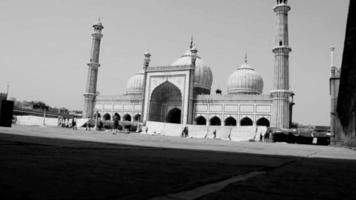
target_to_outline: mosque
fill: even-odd
[[[86,88],[84,95],[84,103],[83,118],[99,117],[103,120],[110,120],[115,116],[123,121],[138,122],[155,122],[188,125],[227,126],[261,126],[281,128],[289,128],[291,123],[293,100],[294,93],[289,89],[289,54],[291,50],[288,41],[288,14],[290,7],[285,0],[278,0],[273,9],[276,17],[276,26],[275,45],[272,49],[274,56],[274,79],[273,90],[268,93],[263,94],[263,79],[253,67],[249,65],[246,57],[244,63],[230,74],[227,80],[226,91],[224,95],[219,91],[215,92],[211,91],[213,80],[212,68],[198,54],[198,50],[192,41],[183,55],[170,64],[163,66],[150,66],[150,52],[144,53],[144,63],[141,69],[128,80],[126,90],[122,95],[97,95],[96,89],[97,75],[100,66],[99,61],[100,44],[103,26],[100,21],[94,25],[93,39],[90,63],[88,63],[88,76]]]

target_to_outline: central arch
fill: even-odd
[[[149,121],[167,122],[174,123],[181,123],[182,115],[181,116],[182,104],[182,96],[179,88],[170,82],[166,81],[154,89],[151,95],[149,111]]]
[[[166,122],[171,123],[175,123],[180,124],[181,122],[181,110],[177,108],[175,108],[171,109],[168,113],[166,118]]]

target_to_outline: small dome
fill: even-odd
[[[230,94],[262,94],[263,88],[263,80],[261,76],[250,66],[247,63],[243,63],[237,70],[232,73],[228,79],[227,86],[227,93]]]
[[[213,76],[210,67],[206,65],[206,63],[198,56],[197,55],[196,63],[195,74],[194,79],[195,77],[194,87],[197,88],[201,88],[206,89],[210,91],[213,79]],[[192,54],[189,48],[183,55],[171,64],[173,66],[187,65],[191,65],[191,58]]]
[[[135,95],[144,93],[143,92],[143,83],[144,75],[143,70],[141,70],[133,76],[128,80],[126,90],[126,94],[131,95]]]

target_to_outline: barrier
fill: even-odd
[[[215,138],[225,140],[230,140],[230,136],[231,130],[232,127],[226,126],[209,126],[207,133],[207,138],[213,139],[214,137],[214,131],[216,134]]]
[[[265,135],[267,131],[267,127],[265,126],[259,126],[257,127],[256,136],[256,140],[260,140],[260,136],[262,136],[262,140],[264,140]]]
[[[147,130],[148,128],[147,134],[154,135],[152,134],[156,134],[160,135],[164,127],[164,123],[159,122],[155,122],[149,121],[146,123]]]
[[[230,140],[230,135],[232,127],[228,126],[222,126],[217,129],[216,138],[224,140]]]
[[[81,127],[90,120],[88,119],[90,118],[78,118],[80,119],[76,119],[76,123],[77,127]]]
[[[16,116],[16,124],[23,125],[28,125],[49,126],[58,126],[58,119],[56,118],[50,118],[46,117],[46,118],[35,116],[27,115],[25,116]]]
[[[188,137],[195,138],[208,138],[212,139],[214,138],[218,139],[236,141],[240,141],[259,140],[260,135],[264,136],[267,131],[267,127],[263,126],[216,126],[194,125],[186,125],[188,129]],[[145,124],[148,129],[147,134],[155,134],[169,136],[181,136],[183,131],[184,125],[180,124],[157,122],[149,121]],[[142,133],[146,133],[144,130]],[[215,131],[215,137],[213,136]]]
[[[164,127],[162,131],[161,135],[170,136],[181,136],[183,128],[182,124],[165,123],[161,123],[164,124]]]
[[[242,126],[238,127],[233,127],[231,131],[230,137],[232,141],[244,141],[255,140],[256,132],[256,127],[254,126]]]
[[[208,127],[205,125],[187,125],[188,129],[188,137],[195,138],[205,138],[207,134],[208,130]]]

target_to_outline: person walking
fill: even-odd
[[[76,119],[77,118],[73,118],[72,121],[72,128],[73,130],[77,130]]]
[[[114,130],[113,133],[114,135],[117,134],[118,129],[119,125],[119,120],[117,116],[115,115],[114,114],[113,121],[113,126]]]

